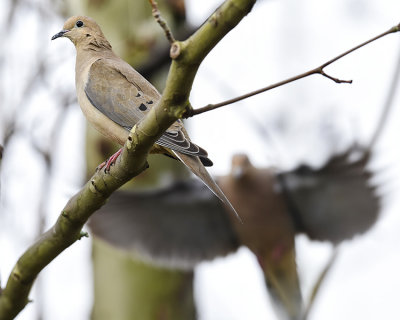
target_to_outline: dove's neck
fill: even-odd
[[[114,52],[110,49],[106,49],[104,48],[96,50],[92,50],[86,46],[77,46],[76,69],[76,77],[85,75],[86,76],[92,64],[99,59],[104,59],[111,58],[115,56]]]

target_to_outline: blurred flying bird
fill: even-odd
[[[293,171],[279,174],[278,178],[281,183],[281,188],[295,222],[297,230],[306,234],[312,239],[316,240],[329,241],[336,244],[365,232],[374,225],[378,218],[381,205],[374,186],[370,183],[373,173],[367,168],[371,155],[367,150],[361,149],[362,156],[358,159],[350,161],[354,152],[360,153],[359,148],[351,147],[343,153],[332,157],[322,168],[315,169],[302,165]]]
[[[255,254],[264,273],[266,283],[279,318],[291,320],[300,319],[303,312],[303,302],[297,270],[295,248],[295,237],[296,229],[282,194],[276,191],[277,180],[274,171],[270,169],[259,169],[254,167],[246,155],[240,153],[232,158],[232,165],[230,175],[218,178],[219,186],[230,199],[235,207],[241,212],[241,217],[247,222],[243,224],[238,223],[232,219],[232,223],[241,244],[246,246]]]

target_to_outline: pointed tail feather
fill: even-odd
[[[191,156],[187,155],[171,150],[178,159],[183,163],[199,178],[200,178],[205,185],[224,203],[229,206],[231,210],[236,216],[242,224],[242,220],[230,202],[222,191],[210,175],[198,157]]]

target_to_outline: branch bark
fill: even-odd
[[[226,0],[199,29],[195,34],[185,41],[181,42],[174,42],[171,48],[171,56],[174,60],[171,65],[165,90],[160,101],[137,126],[133,127],[121,155],[108,174],[103,171],[96,172],[93,176],[79,192],[68,201],[54,226],[40,237],[19,259],[13,269],[6,285],[0,296],[0,319],[5,320],[14,318],[26,305],[29,301],[28,296],[35,279],[41,270],[46,266],[64,250],[85,235],[81,230],[83,226],[91,215],[103,205],[112,192],[146,169],[148,152],[152,146],[168,127],[175,121],[182,116],[189,104],[188,99],[196,72],[201,62],[214,46],[249,13],[256,0]]]

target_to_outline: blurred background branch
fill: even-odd
[[[400,48],[398,54],[396,65],[393,69],[393,76],[388,89],[386,98],[383,104],[382,112],[372,137],[369,145],[369,149],[372,150],[385,127],[392,107],[393,107],[397,91],[398,91],[400,75]]]

